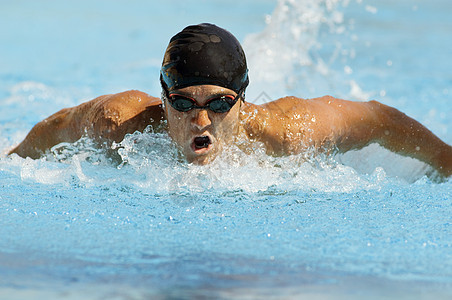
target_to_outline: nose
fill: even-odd
[[[195,114],[192,119],[191,122],[192,126],[198,130],[201,131],[205,128],[211,125],[211,121],[209,117],[208,112],[204,109],[198,109],[200,110],[195,110]]]

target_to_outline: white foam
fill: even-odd
[[[212,189],[217,193],[232,191],[243,191],[249,193],[272,190],[288,192],[297,191],[350,192],[356,190],[374,189],[387,181],[385,172],[381,171],[376,175],[372,171],[369,176],[351,167],[340,164],[330,157],[318,156],[312,157],[308,154],[304,154],[281,157],[270,157],[261,148],[257,147],[255,152],[246,154],[234,146],[226,148],[223,153],[210,164],[205,166],[199,166],[185,163],[179,156],[168,136],[154,133],[136,133],[126,137],[124,141],[120,143],[120,153],[126,164],[119,167],[124,173],[120,174],[141,188],[161,193],[195,193]]]
[[[409,182],[414,182],[420,179],[427,174],[431,174],[433,170],[430,166],[416,159],[399,155],[388,150],[376,144],[372,144],[360,150],[351,151],[337,156],[337,161],[353,168],[362,174],[371,174],[377,170],[384,171],[389,177],[397,177]]]
[[[352,152],[332,157],[326,157],[322,155],[313,156],[307,153],[282,157],[268,156],[261,147],[256,147],[254,152],[246,154],[235,146],[227,147],[222,154],[209,165],[201,166],[186,163],[178,152],[177,148],[166,134],[148,132],[126,135],[125,140],[115,146],[124,162],[116,168],[104,151],[89,147],[90,141],[85,138],[73,144],[61,144],[53,148],[53,154],[49,154],[46,158],[54,161],[24,159],[14,156],[3,160],[10,160],[10,165],[16,165],[16,172],[23,180],[46,184],[66,184],[74,182],[88,186],[110,184],[119,181],[127,185],[133,185],[150,193],[165,194],[196,194],[200,192],[211,191],[218,193],[241,191],[248,193],[271,191],[276,193],[305,192],[345,193],[360,190],[379,189],[383,185],[397,177],[409,182],[414,182],[432,170],[426,165],[415,160],[398,156],[377,146],[371,146],[359,152]]]
[[[318,96],[322,93],[329,93],[331,86],[336,84],[340,86],[342,81],[329,66],[333,62],[340,57],[353,51],[344,51],[343,46],[340,42],[334,40],[334,35],[342,35],[348,30],[345,25],[344,14],[339,10],[348,5],[348,1],[340,1],[310,0],[302,1],[280,0],[272,14],[266,18],[267,26],[262,32],[248,36],[243,44],[248,60],[251,84],[248,89],[248,101],[261,103],[261,99],[257,99],[260,94],[264,92],[273,99],[289,95],[294,95],[302,97]],[[327,41],[322,41],[321,34],[324,30],[329,33]],[[321,50],[330,49],[322,55]]]

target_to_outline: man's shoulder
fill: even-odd
[[[337,99],[331,96],[324,96],[316,98],[306,99],[293,96],[287,96],[276,100],[257,105],[249,102],[245,102],[242,111],[242,119],[251,122],[266,124],[272,124],[277,127],[284,122],[300,122],[304,119],[323,111],[329,111],[336,106],[340,106],[344,100]]]
[[[126,120],[136,115],[149,110],[161,110],[161,101],[159,98],[153,97],[143,92],[136,90],[130,90],[128,91],[100,96],[88,102],[82,104],[80,108],[82,110],[89,110],[86,112],[96,118],[103,117]]]
[[[245,102],[244,109],[251,112],[256,112],[259,114],[275,113],[289,111],[295,109],[299,109],[308,103],[307,99],[300,98],[293,96],[287,96],[275,100],[260,104],[256,104]]]
[[[93,123],[95,128],[97,126],[106,127],[116,127],[128,122],[130,123],[141,122],[146,119],[152,118],[160,120],[162,118],[163,112],[160,99],[149,95],[143,92],[134,90],[100,96],[88,102],[83,103],[74,109],[74,114],[86,122],[81,125],[88,126]]]
[[[312,98],[302,98],[294,96],[288,96],[284,97],[271,101],[261,104],[256,104],[245,102],[244,108],[247,110],[252,111],[256,110],[261,111],[288,111],[306,108],[319,105],[326,104],[337,103],[335,102],[341,103],[345,101],[328,95],[320,97]]]
[[[81,105],[76,114],[85,121],[81,127],[92,128],[92,136],[101,136],[108,139],[118,141],[122,140],[125,134],[143,130],[146,126],[158,124],[163,118],[163,111],[160,99],[149,95],[143,92],[134,90],[101,96],[91,101]]]
[[[99,99],[100,104],[105,106],[121,108],[125,107],[130,108],[136,107],[139,108],[161,104],[161,100],[157,97],[153,97],[141,91],[135,90],[129,90],[123,92],[102,96],[95,99]]]

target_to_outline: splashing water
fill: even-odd
[[[248,36],[244,43],[244,47],[249,58],[250,70],[250,78],[260,83],[250,87],[250,93],[258,95],[256,101],[261,102],[269,99],[260,99],[259,90],[274,99],[288,95],[318,96],[319,94],[331,91],[331,84],[336,82],[334,92],[338,92],[337,87],[343,84],[350,85],[344,81],[330,66],[341,57],[348,59],[354,57],[354,49],[345,49],[338,37],[342,35],[349,38],[352,31],[349,25],[344,22],[344,14],[339,10],[348,6],[349,1],[330,0],[314,1],[302,1],[280,0],[272,15],[267,16],[266,20],[267,26],[263,32]],[[339,92],[345,96],[344,91]]]
[[[250,155],[231,145],[208,166],[198,166],[185,163],[168,135],[147,131],[126,136],[123,141],[113,146],[118,153],[119,163],[105,151],[95,148],[89,139],[57,145],[44,159],[34,160],[2,155],[0,162],[0,294],[7,296],[29,291],[42,298],[133,298],[284,298],[320,295],[326,297],[361,298],[365,295],[437,298],[450,296],[452,272],[451,215],[452,207],[451,180],[436,185],[423,176],[429,172],[425,165],[411,160],[398,158],[376,146],[371,146],[362,152],[333,157],[313,156],[306,154],[276,158],[268,156],[257,146]],[[413,10],[411,1],[401,1],[397,6],[383,1],[374,6],[360,1],[277,1],[263,31],[256,34],[237,33],[245,37],[244,47],[248,57],[251,81],[248,101],[264,102],[269,99],[257,97],[263,92],[271,98],[292,94],[305,97],[331,93],[338,96],[354,95],[364,99],[373,94],[387,95],[383,100],[411,111],[414,116],[424,118],[443,139],[450,142],[450,106],[443,91],[452,88],[436,77],[426,86],[405,74],[414,74],[410,68],[400,66],[403,58],[425,59],[433,76],[448,64],[447,59],[437,65],[427,56],[420,56],[403,48],[399,57],[395,55],[398,46],[383,48],[378,42],[380,31],[394,9],[399,15],[425,12],[427,18],[414,18],[419,26],[430,26],[449,5],[418,4],[419,10]],[[42,73],[13,77],[14,69],[0,74],[10,85],[1,84],[0,139],[3,154],[23,138],[33,124],[62,107],[75,105],[94,96],[108,86],[109,74],[118,73],[132,81],[141,82],[150,72],[158,74],[158,64],[138,69],[136,60],[109,66],[110,73],[88,68],[97,62],[92,57],[84,68],[76,85],[42,79]],[[124,37],[113,35],[121,45],[130,43],[140,50],[147,36],[134,28],[136,19],[119,26],[131,32]],[[186,16],[205,8],[190,2],[195,8],[175,17],[180,28],[197,21]],[[371,70],[378,75],[370,78],[351,61],[356,58],[364,70],[367,59],[373,56]],[[356,39],[362,39],[363,33],[374,39],[373,45],[354,49]],[[406,98],[415,99],[412,94],[429,95],[429,104],[421,100],[406,106]],[[359,32],[366,24],[361,20],[372,17],[377,29]],[[386,39],[398,40],[396,25],[384,31]],[[231,22],[247,29],[247,14]],[[418,50],[424,54],[448,48],[427,46]],[[111,15],[122,15],[124,10],[112,10],[113,3],[108,6]],[[98,33],[99,42],[108,42],[108,35]],[[84,20],[90,30],[96,30],[96,25]],[[145,12],[149,4],[141,3],[140,11]],[[450,24],[449,15],[445,13],[444,24]],[[422,40],[422,31],[416,31],[417,39]],[[439,92],[430,92],[433,83]],[[93,91],[85,86],[100,86]],[[226,11],[231,5],[223,2]],[[146,28],[154,28],[152,21]],[[60,69],[61,73],[73,71]]]

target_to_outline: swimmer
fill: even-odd
[[[362,148],[372,143],[377,143],[393,152],[418,159],[430,165],[443,177],[452,176],[452,147],[442,141],[420,123],[397,110],[376,101],[364,102],[353,102],[328,96],[312,99],[285,97],[259,106],[245,101],[245,91],[249,82],[245,54],[238,40],[229,32],[212,24],[205,23],[187,27],[172,37],[164,55],[160,76],[162,91],[161,97],[157,98],[135,90],[102,96],[74,107],[63,109],[34,126],[24,140],[10,152],[23,157],[39,158],[53,146],[63,142],[75,142],[83,136],[91,137],[100,147],[110,148],[112,142],[120,142],[126,134],[144,130],[149,125],[156,130],[166,130],[188,162],[201,165],[210,163],[222,150],[224,146],[233,143],[240,144],[258,142],[264,145],[268,154],[277,156],[297,154],[310,149],[344,152]]]

